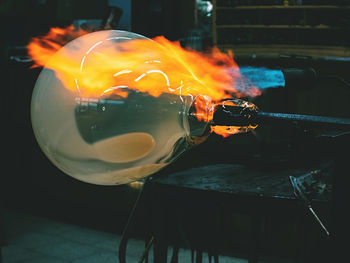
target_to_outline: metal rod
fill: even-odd
[[[308,208],[309,210],[312,214],[318,223],[329,237],[330,234],[328,230],[324,225],[323,223],[315,212],[311,206],[312,205],[308,205]]]
[[[146,189],[148,188],[148,184],[149,178],[146,178],[146,179],[140,191],[139,192],[136,200],[129,215],[128,219],[122,233],[121,240],[119,244],[118,254],[119,262],[120,263],[126,263],[126,254],[127,244],[132,225],[134,222],[136,214],[137,213],[140,206],[141,200],[146,194]]]
[[[148,242],[143,253],[138,262],[139,263],[143,263],[145,259],[149,252],[149,248],[150,249],[152,245],[154,240],[154,236],[152,236]]]
[[[323,116],[305,115],[295,114],[281,113],[263,112],[255,110],[248,108],[237,106],[233,106],[219,105],[215,107],[213,121],[214,125],[235,126],[244,126],[262,124],[268,123],[272,124],[287,123],[294,123],[303,125],[325,127],[329,129],[333,129],[350,130],[350,119],[346,118],[330,117]]]
[[[275,122],[279,121],[298,122],[296,123],[310,124],[320,126],[328,126],[336,128],[342,128],[350,129],[350,119],[334,117],[321,116],[307,115],[293,114],[279,113],[261,112],[257,112],[255,117],[256,121],[261,123],[265,123],[273,121]]]

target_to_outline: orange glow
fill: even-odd
[[[234,134],[243,133],[244,133],[251,130],[256,128],[258,126],[254,126],[248,125],[250,126],[211,126],[211,132],[213,132],[222,136],[225,138],[230,136]]]
[[[73,24],[65,28],[56,28],[58,27],[51,28],[47,35],[40,37],[33,37],[27,47],[29,55],[34,59],[35,63],[34,67],[40,66],[44,66],[51,57],[63,46],[70,41],[89,32],[82,30],[75,30]]]
[[[96,39],[95,43],[83,38],[77,40],[77,48],[68,49],[59,49],[72,39],[87,33],[83,31],[75,31],[73,26],[64,29],[54,28],[44,37],[33,38],[28,47],[28,52],[38,66],[44,66],[53,70],[67,88],[79,93],[79,97],[99,97],[111,93],[116,94],[124,98],[128,97],[128,89],[135,90],[157,97],[164,93],[168,93],[177,95],[197,97],[196,104],[196,117],[201,121],[211,121],[213,112],[211,110],[208,117],[208,104],[212,106],[223,99],[234,98],[245,96],[256,96],[261,93],[257,88],[253,87],[243,91],[238,90],[235,85],[236,81],[240,81],[241,77],[238,67],[233,58],[232,52],[222,53],[216,47],[206,54],[182,48],[179,42],[171,42],[161,36],[153,39],[135,39],[116,43],[108,38],[109,31],[105,31],[106,36],[105,40]],[[211,130],[224,136],[236,133],[237,127],[224,128],[216,126]],[[227,68],[235,69],[238,73],[233,75],[228,72]],[[82,52],[85,56],[81,57]]]
[[[233,126],[211,126],[211,132],[213,132],[222,136],[225,138],[230,136],[231,135],[236,134],[241,132],[239,131],[241,127]]]

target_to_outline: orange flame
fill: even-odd
[[[70,41],[89,32],[82,30],[75,30],[73,24],[65,28],[59,28],[57,27],[51,28],[47,35],[40,37],[33,37],[27,47],[28,53],[33,59],[35,63],[34,67],[43,66],[47,63],[50,59],[59,49]]]
[[[79,95],[89,97],[93,96],[98,97],[112,92],[126,98],[129,92],[124,87],[146,93],[156,97],[163,93],[167,93],[185,96],[196,96],[200,95],[209,100],[204,102],[196,101],[196,115],[199,120],[211,121],[212,117],[201,113],[206,111],[208,101],[213,104],[223,99],[246,96],[255,96],[261,94],[257,88],[251,87],[247,90],[238,90],[235,85],[236,81],[241,79],[238,67],[233,58],[232,51],[225,54],[214,48],[206,54],[182,48],[178,42],[171,42],[161,36],[153,39],[135,39],[116,43],[109,38],[110,31],[100,31],[99,34],[105,34],[104,40],[99,39],[87,38],[80,38],[68,44],[76,45],[69,49],[59,49],[72,39],[87,33],[81,30],[74,30],[73,25],[63,29],[53,27],[46,36],[32,39],[28,46],[28,52],[35,62],[35,66],[45,66],[55,71],[60,79],[67,88],[79,91]],[[234,129],[223,129],[216,126],[211,130],[224,136],[234,133]],[[237,74],[230,74],[226,68],[236,69]]]

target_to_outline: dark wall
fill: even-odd
[[[165,0],[134,0],[132,3],[132,31],[150,37],[163,35],[172,41],[185,36],[187,32],[195,26],[195,0],[181,0],[177,1]]]

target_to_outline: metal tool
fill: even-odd
[[[213,121],[215,125],[238,126],[247,126],[251,125],[253,126],[261,124],[295,123],[300,124],[307,126],[313,126],[325,127],[331,130],[333,129],[350,131],[350,118],[343,118],[323,116],[306,115],[283,113],[262,112],[255,109],[240,106],[222,105],[216,105],[214,112]]]
[[[330,235],[329,231],[327,229],[312,207],[310,199],[307,196],[307,192],[316,179],[314,178],[321,174],[322,170],[314,170],[302,176],[298,177],[290,176],[290,180],[293,187],[295,196],[304,202],[304,203],[308,209],[312,214],[316,220],[317,222],[322,228],[328,236]]]

